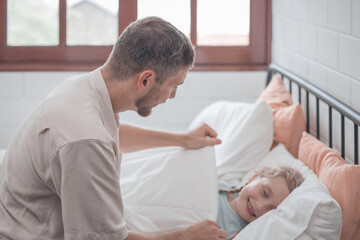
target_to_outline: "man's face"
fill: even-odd
[[[137,113],[141,116],[145,117],[150,115],[153,107],[157,106],[158,104],[163,103],[169,98],[174,98],[176,94],[177,87],[183,83],[186,77],[188,71],[187,67],[183,69],[179,70],[177,74],[166,79],[162,85],[155,84],[149,91],[146,95],[140,97],[136,100],[135,105],[137,108]]]

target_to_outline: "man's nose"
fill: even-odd
[[[176,88],[174,89],[173,89],[169,97],[170,99],[175,98],[177,90]]]

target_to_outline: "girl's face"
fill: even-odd
[[[263,177],[257,177],[249,183],[245,185],[237,198],[233,202],[231,205],[235,212],[242,218],[246,221],[250,222],[256,219],[264,214],[269,211],[276,208],[290,193],[288,187],[284,178],[280,176],[271,178]]]

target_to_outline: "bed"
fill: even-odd
[[[238,186],[244,185],[256,170],[264,166],[286,164],[298,169],[305,178],[304,183],[290,194],[278,207],[252,222],[233,239],[259,240],[264,239],[303,240],[307,239],[346,240],[360,239],[360,191],[359,140],[358,131],[360,123],[360,114],[336,99],[299,77],[273,63],[269,67],[266,87],[255,103],[221,101],[211,104],[198,113],[189,126],[191,130],[203,122],[207,123],[217,131],[223,143],[214,147],[191,150],[174,147],[152,149],[123,155],[120,181],[124,204],[125,217],[129,229],[143,231],[159,231],[183,227],[205,219],[217,220],[217,180],[223,180]],[[3,155],[6,151],[0,151],[0,164]]]
[[[233,239],[252,239],[256,240],[267,239],[334,239],[349,240],[360,239],[360,168],[358,161],[360,114],[336,99],[312,85],[313,84],[272,63],[269,67],[266,87],[255,103],[220,101],[210,105],[201,111],[193,120],[188,129],[192,129],[204,122],[215,128],[223,142],[221,145],[195,150],[189,150],[178,148],[162,148],[124,154],[120,181],[124,199],[126,218],[130,229],[156,231],[187,226],[203,219],[217,220],[217,180],[224,180],[239,186],[243,185],[255,171],[263,166],[286,164],[298,169],[305,178],[304,183],[290,194],[278,207],[252,222]]]

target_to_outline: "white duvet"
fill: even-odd
[[[120,181],[124,205],[125,205],[125,218],[129,228],[135,230],[144,231],[144,228],[150,231],[167,230],[186,226],[207,219],[216,220],[218,204],[217,191],[217,178],[214,148],[208,147],[197,150],[188,150],[174,147],[143,151],[130,154],[124,154],[121,170],[121,177]]]

